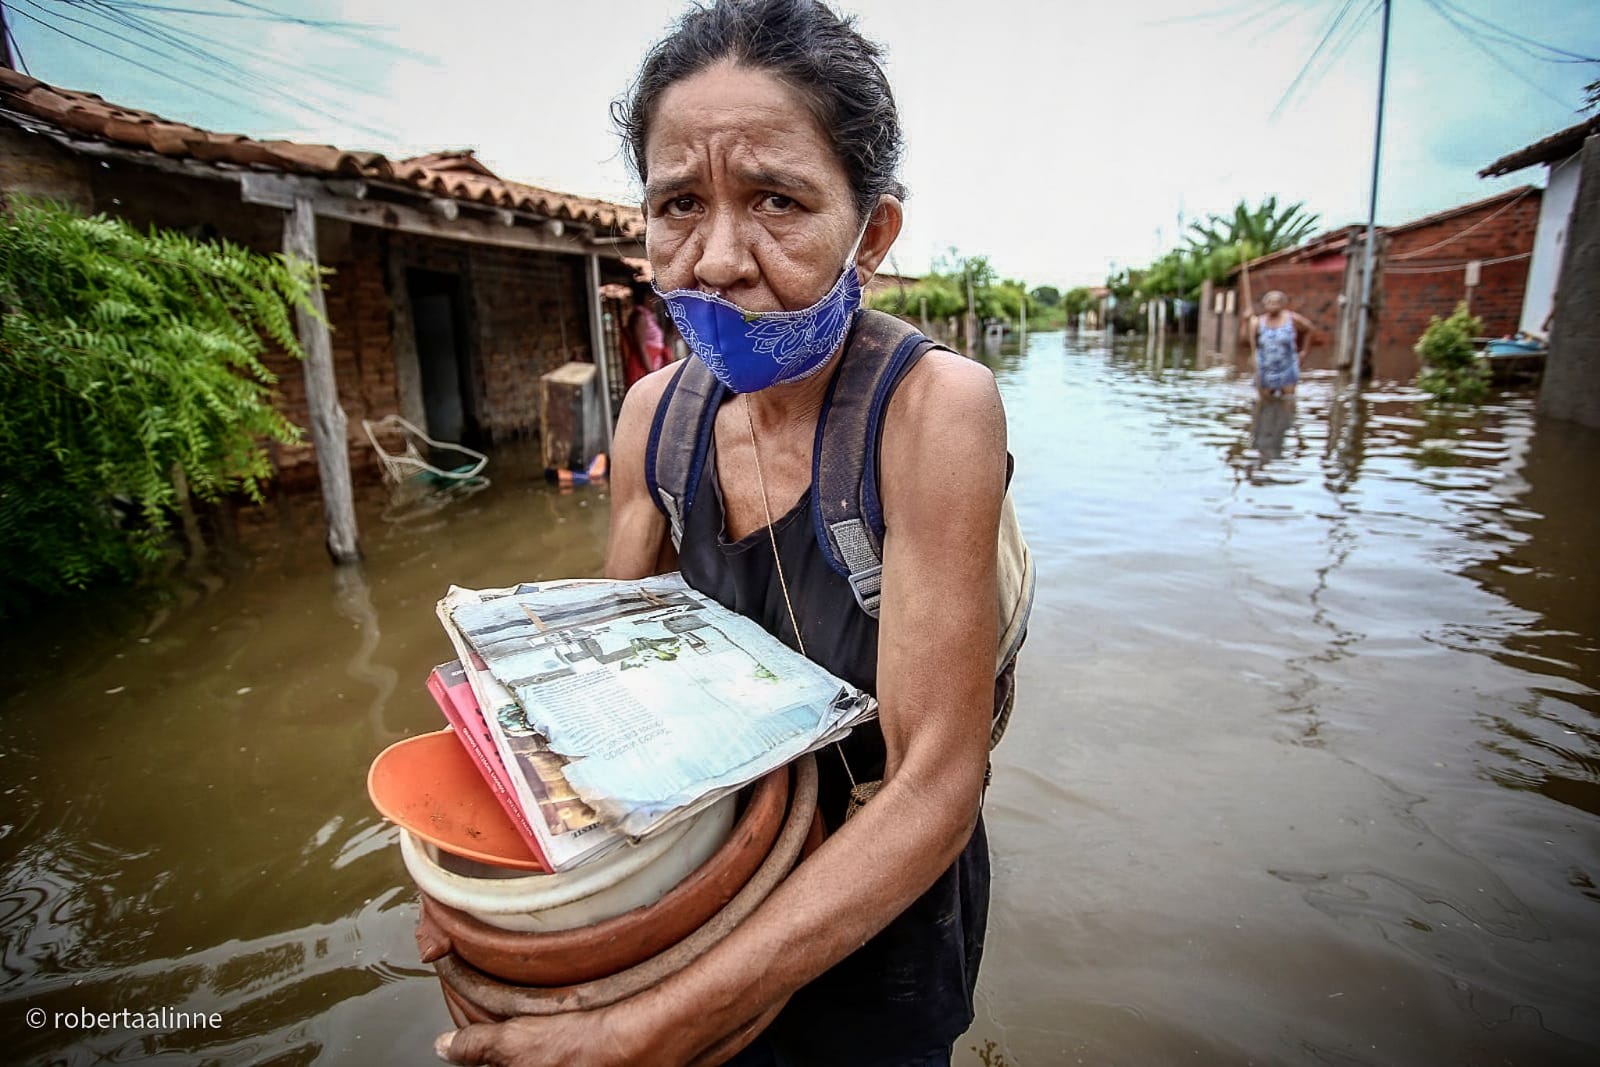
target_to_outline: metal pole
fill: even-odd
[[[1361,386],[1368,323],[1371,309],[1371,292],[1375,250],[1375,222],[1381,152],[1391,12],[1391,0],[1383,0],[1378,93],[1371,185],[1369,195],[1369,211],[1363,255],[1362,288],[1356,335],[1356,346],[1353,363],[1353,380],[1358,393]]]

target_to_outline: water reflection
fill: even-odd
[[[1262,398],[1256,405],[1252,427],[1252,446],[1261,463],[1269,463],[1283,455],[1285,439],[1295,420],[1296,403],[1292,396]]]
[[[40,1030],[12,1049],[12,1059],[75,1063],[162,1058],[172,1062],[428,1062],[431,1036],[448,1025],[435,984],[416,964],[414,898],[394,847],[395,831],[378,819],[364,796],[365,767],[389,740],[435,727],[439,717],[421,684],[429,667],[452,656],[432,610],[450,580],[495,586],[529,578],[597,573],[607,513],[603,487],[565,496],[546,485],[532,449],[497,455],[495,485],[418,521],[385,522],[388,493],[370,492],[358,504],[366,561],[340,570],[326,564],[316,500],[285,500],[240,514],[232,554],[243,561],[244,576],[224,572],[214,591],[188,580],[117,602],[86,602],[8,638],[8,660],[19,667],[0,699],[0,765],[6,772],[6,806],[0,840],[0,1005],[15,1019],[27,1008],[221,1010],[228,1025],[217,1033]]]
[[[405,729],[391,729],[385,721],[385,712],[399,679],[399,674],[395,667],[374,663],[373,658],[379,648],[382,636],[377,612],[374,606],[364,567],[358,563],[336,567],[333,572],[336,610],[360,631],[361,640],[347,667],[348,677],[372,689],[372,697],[368,707],[368,715],[373,735],[392,742],[406,736]]]
[[[998,751],[992,800],[1000,929],[986,963],[986,1013],[971,1043],[992,1039],[1011,1062],[1057,1062],[1063,1048],[1087,1062],[1488,1062],[1591,1062],[1600,1040],[1583,992],[1600,984],[1594,928],[1597,636],[1595,569],[1584,560],[1597,516],[1593,434],[1552,461],[1560,499],[1539,493],[1539,442],[1563,442],[1574,430],[1537,421],[1529,394],[1504,394],[1471,413],[1436,407],[1411,387],[1381,381],[1357,392],[1331,372],[1310,370],[1295,403],[1262,404],[1231,362],[1189,357],[1181,339],[1036,339],[1026,361],[1002,376],[1018,461],[1017,501],[1042,566],[1034,635],[1060,659],[1023,665],[1023,698],[1049,725],[1018,718],[1024,748]],[[1131,959],[1155,960],[1167,972],[1254,976],[1206,995],[1174,992]],[[1067,797],[1042,790],[1035,776],[1073,784]],[[1139,1021],[1093,1011],[1119,1005]],[[1257,883],[1267,873],[1288,895]]]

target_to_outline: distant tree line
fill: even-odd
[[[1276,196],[1268,196],[1254,207],[1241,200],[1229,214],[1214,214],[1189,226],[1183,244],[1167,252],[1146,266],[1126,268],[1108,276],[1105,285],[1130,317],[1138,305],[1151,299],[1170,298],[1197,300],[1204,282],[1221,283],[1243,262],[1302,243],[1316,231],[1321,217],[1306,211],[1303,201],[1281,206]]]

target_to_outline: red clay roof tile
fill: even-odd
[[[580,223],[628,237],[643,237],[644,220],[638,208],[548,190],[499,178],[469,150],[446,150],[393,162],[381,153],[343,150],[333,146],[284,141],[260,141],[241,134],[212,132],[150,113],[113,104],[94,94],[55,87],[15,71],[0,69],[0,108],[51,124],[62,130],[138,150],[148,150],[170,158],[190,158],[203,163],[285,171],[310,176],[357,178],[397,183],[448,198],[520,210],[535,215]]]

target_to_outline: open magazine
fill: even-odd
[[[484,670],[481,661],[474,661],[471,671],[458,659],[432,669],[426,685],[515,828],[547,872],[568,868],[603,851],[621,839],[598,825],[596,814],[575,794],[560,771],[565,761],[534,738],[523,744],[511,736],[506,739],[514,757],[510,772],[494,735],[482,713],[469,674]]]
[[[787,647],[755,623],[691,589],[677,573],[635,581],[570,580],[480,591],[452,587],[437,610],[464,664],[476,654],[487,670],[468,673],[507,767],[526,759],[517,751],[537,743],[566,760],[560,773],[605,826],[627,837],[646,836],[678,821],[781,765],[844,736],[855,724],[876,715],[876,701]]]

